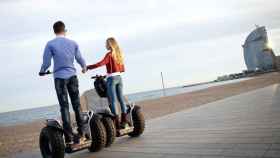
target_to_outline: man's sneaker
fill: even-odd
[[[74,144],[79,144],[80,142],[80,136],[77,134],[74,135],[74,141],[73,139]]]
[[[91,139],[91,137],[89,133],[85,134],[85,136],[87,140],[90,139]]]
[[[71,147],[74,143],[74,141],[69,141],[71,142],[65,142],[66,146],[67,147]]]
[[[66,136],[65,134],[65,142],[66,146],[68,143],[69,145],[74,144],[74,140],[73,142],[74,139],[74,136],[72,135],[68,136],[70,135]]]

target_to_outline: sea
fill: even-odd
[[[59,107],[58,105],[53,105],[51,106],[41,107],[37,108],[21,110],[9,112],[0,113],[0,126],[8,126],[28,123],[31,122],[38,120],[42,120],[50,118],[57,118],[60,116]],[[130,94],[127,95],[128,98],[130,102],[135,102],[154,99],[160,98],[166,96],[173,96],[179,94],[201,90],[206,89],[210,87],[216,86],[225,85],[251,79],[252,78],[241,78],[243,79],[239,79],[219,82],[212,82],[190,86],[182,86],[170,88],[166,88],[165,90],[161,89],[149,91]]]

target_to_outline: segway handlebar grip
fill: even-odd
[[[104,75],[94,75],[96,76],[92,76],[91,79],[106,78],[106,76]]]

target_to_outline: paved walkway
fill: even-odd
[[[185,111],[172,114],[159,118],[147,122],[147,129],[142,137],[134,139],[126,137],[119,139],[113,146],[98,153],[91,153],[84,151],[66,156],[69,158],[107,158],[111,157],[118,158],[144,158],[148,157],[155,158],[167,158],[171,157],[182,158],[221,158],[228,157],[237,158],[242,157],[249,158],[266,157],[264,158],[274,157],[272,158],[280,157],[280,85],[275,85],[215,102]],[[32,157],[36,157],[39,155],[37,151]]]

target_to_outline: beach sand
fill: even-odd
[[[280,74],[276,72],[262,75],[255,77],[252,79],[226,85],[218,86],[213,87],[193,92],[181,94],[174,96],[165,97],[158,99],[150,100],[136,103],[141,106],[147,120],[183,110],[219,100],[246,92],[265,87],[280,82]],[[32,123],[27,124],[4,127],[0,127],[0,157],[8,157],[9,155],[21,152],[38,148],[38,141],[40,129],[44,126],[44,120],[40,120]]]

